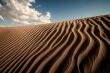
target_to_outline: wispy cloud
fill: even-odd
[[[50,12],[46,12],[46,15],[43,14],[37,10],[33,8],[32,7],[32,3],[36,1],[34,0],[3,0],[4,2],[3,3],[5,4],[0,4],[0,20],[13,21],[14,22],[27,24],[38,23],[38,24],[41,23],[50,23],[51,21],[50,22],[51,14]]]

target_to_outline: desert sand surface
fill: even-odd
[[[110,73],[110,15],[102,15],[104,16],[99,16],[81,19],[53,23],[38,25],[25,26],[13,27],[0,27],[0,73]]]

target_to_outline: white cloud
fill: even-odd
[[[32,23],[30,24],[35,23],[50,23],[51,21],[50,22],[51,14],[50,12],[45,13],[47,14],[45,15],[44,15],[37,10],[31,7],[33,5],[31,3],[36,1],[34,0],[4,0],[4,3],[6,4],[2,5],[0,3],[0,20],[4,20],[13,21],[19,23],[29,24]]]
[[[2,7],[1,3],[0,5],[0,9]]]
[[[4,19],[0,14],[0,20],[4,21]]]

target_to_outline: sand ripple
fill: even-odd
[[[82,19],[73,20],[55,23],[28,26],[18,27],[0,27],[0,73],[34,73],[32,72],[39,73],[110,73],[110,15],[103,15],[105,16],[100,16]]]

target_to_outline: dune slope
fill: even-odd
[[[76,20],[67,21],[55,23],[28,26],[18,27],[0,27],[0,73],[35,73],[84,73],[110,73],[110,15],[103,15],[105,16],[100,16]]]

